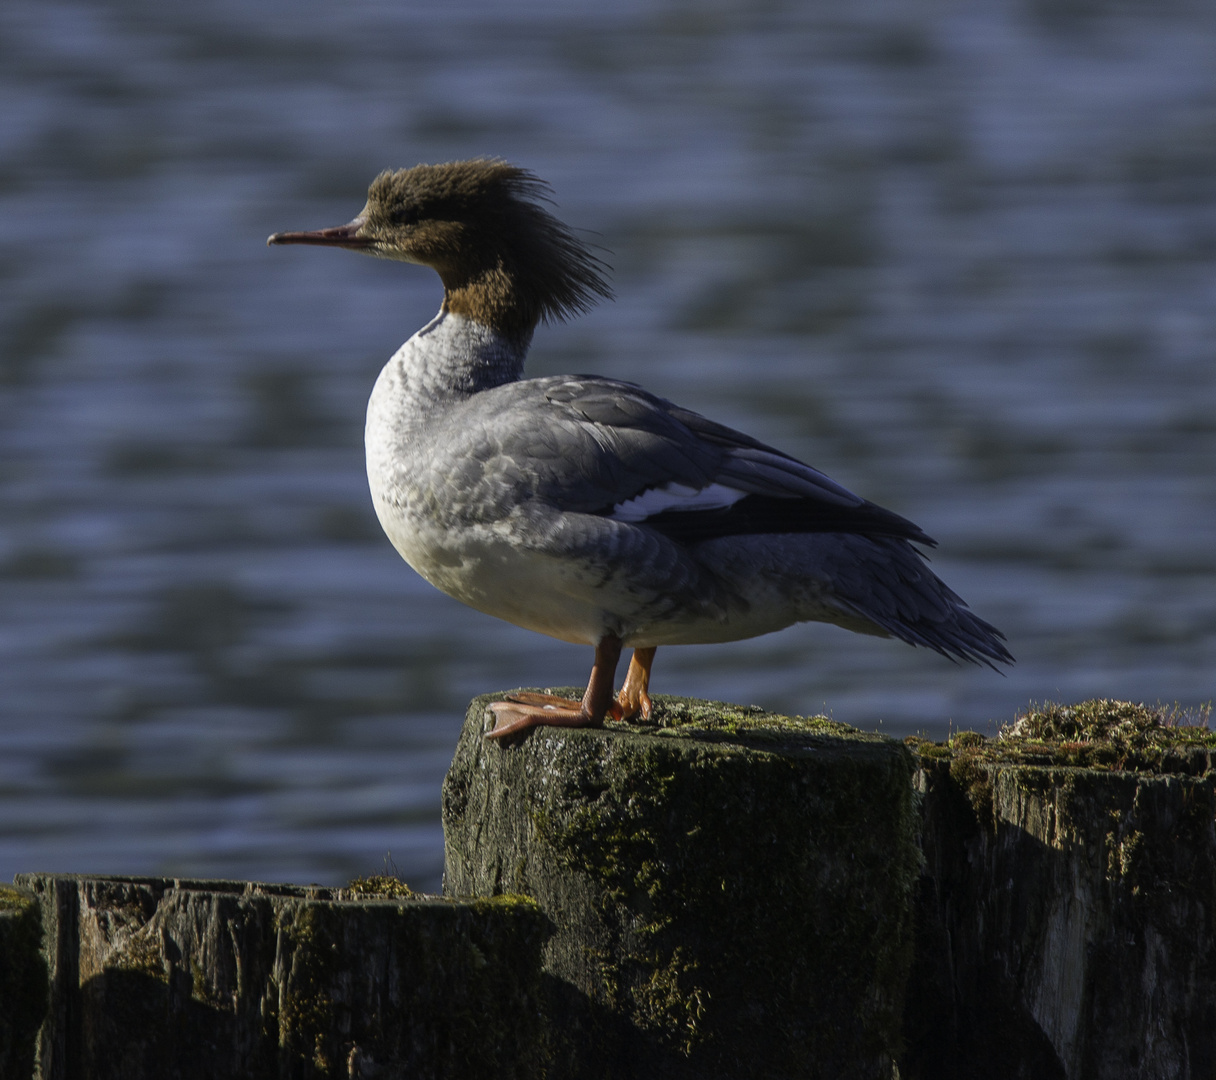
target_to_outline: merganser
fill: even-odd
[[[650,672],[658,645],[737,641],[810,620],[928,647],[947,657],[988,664],[1013,662],[999,630],[976,616],[926,565],[915,545],[936,546],[913,522],[857,496],[815,469],[763,443],[625,382],[598,376],[523,377],[525,358],[537,324],[583,312],[598,298],[610,298],[603,265],[545,206],[549,187],[531,172],[494,158],[383,171],[371,182],[365,207],[349,224],[315,231],[275,233],[267,243],[336,246],[433,268],[441,277],[445,293],[439,314],[402,345],[379,375],[369,401],[366,428],[367,470],[376,513],[389,539],[408,563],[431,584],[480,611],[565,641],[594,646],[594,665],[582,702],[545,694],[515,693],[494,704],[492,738],[514,737],[537,725],[599,726],[608,714],[619,720],[651,717]],[[612,697],[621,649],[634,649],[622,690]]]

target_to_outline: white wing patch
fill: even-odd
[[[716,483],[699,489],[678,483],[672,482],[661,487],[649,489],[629,500],[615,505],[610,517],[615,520],[633,523],[638,523],[667,511],[683,511],[727,508],[746,496],[747,492]]]

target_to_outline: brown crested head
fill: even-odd
[[[349,225],[308,233],[280,233],[270,237],[269,243],[307,243],[347,247],[381,257],[427,265],[438,271],[445,288],[445,308],[510,334],[529,333],[540,320],[553,321],[587,310],[598,297],[610,297],[602,262],[560,221],[541,204],[548,199],[549,187],[531,172],[496,159],[477,159],[384,172],[371,182],[365,209]]]

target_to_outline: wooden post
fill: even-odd
[[[530,1079],[541,1074],[546,1053],[541,1023],[533,1004],[539,995],[539,948],[547,927],[535,904],[511,896],[494,902],[458,903],[435,897],[351,900],[344,891],[238,882],[20,875],[19,883],[39,899],[50,982],[49,1015],[42,1029],[35,1073],[39,1080],[214,1080],[218,1077],[317,1078],[403,1077],[460,1080],[490,1076]]]
[[[925,871],[918,908],[917,959],[910,981],[901,1076],[908,1080],[949,1080],[981,1076],[993,1080],[1123,1080],[1128,1077],[1176,1080],[1211,1080],[1216,1068],[1216,733],[1170,712],[1124,702],[1100,700],[1030,711],[995,740],[964,732],[946,745],[921,744],[918,785],[923,797]]]
[[[539,728],[511,747],[483,739],[489,697],[473,702],[444,788],[445,888],[452,896],[521,893],[534,897],[555,927],[543,950],[555,1055],[551,1076],[575,1078],[888,1078],[897,1049],[905,979],[912,958],[911,912],[920,867],[912,756],[902,745],[821,719],[792,719],[728,705],[660,698],[655,711],[662,726],[610,724],[604,729]]]

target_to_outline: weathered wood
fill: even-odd
[[[32,1074],[39,1028],[46,1013],[48,990],[47,967],[41,951],[42,931],[39,905],[35,896],[24,890],[0,886],[0,1078],[16,1078],[22,1080]]]
[[[488,697],[473,701],[444,789],[445,889],[451,893],[489,896],[514,891],[534,897],[556,928],[543,949],[555,1054],[551,1077],[606,1078],[891,1077],[911,949],[910,918],[918,865],[912,757],[902,745],[821,719],[792,719],[716,703],[659,699],[652,726],[610,724],[603,730],[538,729],[511,747],[483,739]]]
[[[344,891],[232,882],[21,875],[18,881],[39,899],[51,988],[49,1021],[43,1026],[35,1075],[41,1080],[213,1080],[217,1077],[294,1078],[432,1078],[536,1077],[543,1071],[544,1039],[533,1003],[539,998],[540,944],[547,930],[534,904],[512,897],[497,902],[457,903],[434,897],[354,901]]]
[[[1048,1080],[1052,1078],[1210,1080],[1216,1073],[1216,782],[1211,768],[1216,737],[1205,727],[1173,727],[1163,712],[1117,701],[1032,712],[996,741],[967,732],[947,746],[921,746],[925,867],[919,910],[917,960],[909,990],[903,1077],[945,1080],[983,1076],[992,1080]]]

